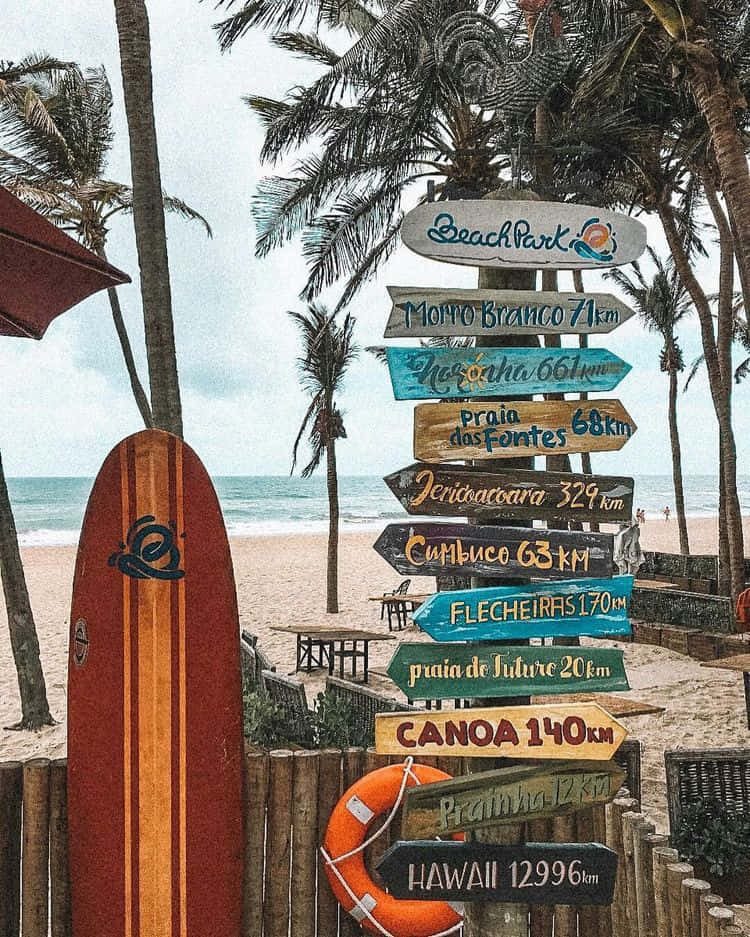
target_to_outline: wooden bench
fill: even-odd
[[[257,637],[243,628],[240,637],[240,650],[241,664],[243,676],[247,683],[253,687],[262,689],[262,674],[264,670],[275,672],[276,668],[259,647]]]
[[[267,696],[285,711],[289,724],[294,730],[295,738],[304,739],[310,734],[310,715],[304,685],[299,681],[278,674],[268,670],[262,670],[262,683]]]
[[[671,834],[675,833],[679,825],[683,810],[689,805],[702,800],[719,800],[733,813],[747,813],[750,809],[750,749],[731,748],[714,750],[666,750],[665,757],[668,808]]]
[[[357,683],[329,675],[326,679],[326,692],[337,699],[342,699],[349,703],[356,714],[358,728],[367,733],[369,737],[374,738],[375,716],[379,713],[414,710],[418,707],[411,706]]]

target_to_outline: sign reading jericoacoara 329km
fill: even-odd
[[[550,392],[569,393],[612,391],[630,371],[632,366],[605,349],[571,349],[521,348],[513,349],[419,348],[389,347],[386,352],[394,396],[396,400],[537,394]]]
[[[423,204],[407,214],[401,228],[402,241],[412,250],[432,259],[473,266],[570,269],[601,268],[625,264],[637,259],[645,251],[647,239],[645,225],[628,216],[589,206],[567,203],[524,201],[462,200]]]

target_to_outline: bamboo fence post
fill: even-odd
[[[67,764],[65,759],[56,759],[51,762],[50,777],[50,815],[49,874],[51,894],[50,906],[51,924],[51,937],[71,937],[72,930],[68,852],[67,779]]]
[[[317,821],[318,825],[317,842],[319,848],[322,844],[331,813],[340,796],[342,780],[342,760],[341,751],[334,749],[325,749],[320,752]],[[317,900],[317,932],[320,937],[338,937],[338,904],[331,890],[325,871],[325,862],[318,849]]]
[[[637,806],[637,802],[632,798],[616,797],[606,808],[606,845],[618,855],[618,864],[611,910],[612,932],[615,937],[627,937],[626,900],[626,882],[624,864],[622,815]]]
[[[676,849],[666,846],[661,846],[653,849],[653,885],[655,908],[656,932],[659,937],[670,932],[666,874],[667,865],[678,861],[679,855]]]
[[[707,916],[708,928],[706,937],[721,937],[723,927],[733,924],[735,915],[731,909],[723,905],[718,905],[708,909]]]
[[[265,894],[263,913],[264,937],[288,937],[289,931],[290,867],[293,766],[293,753],[288,750],[274,750],[269,753],[268,829],[266,841]]]
[[[711,887],[708,882],[693,878],[688,878],[682,881],[682,927],[684,937],[701,937],[701,896],[709,893]]]
[[[701,937],[708,937],[709,931],[709,926],[708,911],[713,908],[723,905],[723,898],[710,892],[707,894],[703,894],[700,899],[701,933]]]
[[[659,937],[656,927],[653,876],[653,852],[655,848],[668,845],[668,836],[647,831],[647,828],[642,828],[639,835],[634,839],[634,860],[638,907],[638,927],[640,937]]]
[[[594,831],[594,840],[602,844],[606,843],[606,808],[604,804],[598,804],[592,808]],[[597,908],[598,921],[595,933],[600,937],[613,937],[611,911],[609,906],[601,906]]]
[[[21,762],[14,761],[0,764],[0,899],[0,937],[18,937],[20,926],[21,827],[23,784],[23,767]]]
[[[639,812],[629,812],[623,815],[623,844],[626,860],[625,864],[627,895],[627,913],[631,937],[638,937],[639,931],[638,889],[635,862],[635,841],[642,834],[653,833],[655,829],[654,824],[647,821],[643,814]]]
[[[23,770],[23,778],[22,897],[22,937],[48,937],[49,919],[48,905],[49,897],[48,877],[49,871],[49,785],[50,761],[46,758],[38,758],[25,762]]]
[[[319,774],[319,753],[315,751],[299,751],[294,753],[293,766],[292,850],[291,885],[291,933],[296,937],[315,937],[315,916],[310,910],[315,907],[317,836],[317,797]]]
[[[593,807],[578,811],[574,816],[576,831],[575,841],[582,843],[596,842],[594,815]],[[594,906],[577,908],[578,924],[578,931],[583,935],[590,934],[594,935],[598,934],[599,908]]]
[[[365,761],[363,749],[351,747],[343,751],[343,786],[345,791],[362,777]],[[361,926],[351,915],[342,912],[340,923],[340,937],[361,937]]]
[[[553,933],[555,911],[554,906],[533,904],[529,906],[530,924],[530,937],[550,937]],[[534,842],[549,842],[553,840],[552,819],[537,819],[527,822],[527,841]]]
[[[577,915],[576,908],[568,905],[554,905],[554,929],[555,937],[576,937],[577,931]],[[574,814],[565,814],[553,817],[552,823],[553,833],[553,842],[562,843],[570,843],[575,840],[576,824]]]
[[[685,937],[683,930],[683,914],[682,907],[683,895],[682,882],[686,879],[694,878],[694,867],[687,863],[671,863],[666,866],[666,875],[668,919],[672,929],[673,937]]]
[[[245,937],[261,937],[263,928],[266,816],[266,807],[269,785],[269,760],[267,752],[251,751],[245,754],[244,765],[245,803],[244,838],[243,904],[241,934]]]

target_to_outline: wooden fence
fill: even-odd
[[[359,749],[346,750],[249,752],[247,756],[244,898],[242,937],[355,937],[362,932],[352,918],[340,912],[327,884],[318,851],[330,812],[344,790],[365,772],[397,760]],[[606,908],[534,907],[529,914],[528,937],[736,937],[746,932],[734,923],[734,912],[710,891],[708,883],[694,879],[692,866],[679,862],[677,854],[639,811],[637,801],[622,795],[611,804],[564,817],[529,823],[527,839],[534,841],[604,841],[620,856],[614,904]],[[0,937],[71,937],[67,855],[66,772],[64,760],[37,759],[29,762],[0,764]],[[461,767],[460,759],[422,759],[453,774]],[[393,834],[370,846],[370,861],[383,852]]]

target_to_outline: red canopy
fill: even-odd
[[[0,335],[41,339],[53,319],[92,294],[102,289],[129,282],[131,277],[103,261],[0,186]]]

